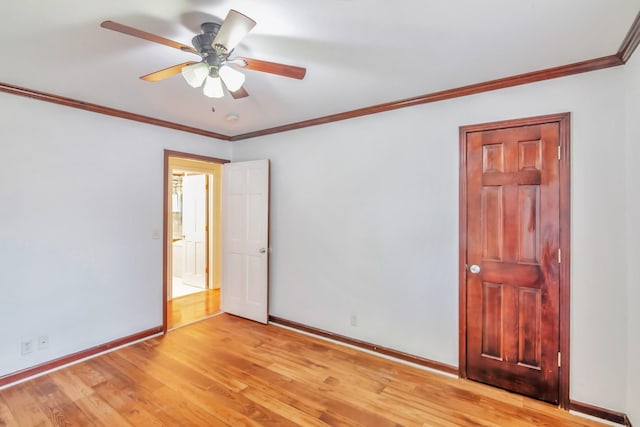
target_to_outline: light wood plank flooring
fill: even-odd
[[[461,426],[470,425],[493,426],[595,426],[599,424],[571,415],[552,406],[479,384],[424,371],[271,325],[263,325],[224,314],[169,332],[165,337],[152,339],[55,372],[0,391],[0,426],[94,425],[115,426],[223,426],[295,425],[310,426]]]
[[[210,289],[204,291],[175,298],[167,302],[167,328],[171,329],[179,327],[201,320],[214,314],[220,311],[220,289]]]

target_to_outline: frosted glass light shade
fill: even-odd
[[[224,95],[221,78],[217,77],[207,76],[205,84],[203,90],[204,95],[214,98],[222,98]]]
[[[208,64],[201,62],[195,64],[189,65],[182,68],[181,72],[184,78],[189,85],[195,88],[201,86],[205,80],[209,73],[209,68]]]
[[[245,75],[242,73],[224,64],[219,70],[219,74],[222,79],[229,90],[229,91],[234,92],[240,89],[244,83],[245,79]]]
[[[235,10],[231,9],[227,15],[212,44],[212,45],[219,44],[225,47],[228,52],[231,52],[236,46],[256,24],[254,20]]]

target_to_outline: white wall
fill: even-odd
[[[163,152],[164,148],[225,158],[230,156],[230,144],[198,136],[33,100],[0,92],[0,325],[0,376],[139,332],[162,324],[162,240],[152,240],[152,230],[162,230]],[[20,355],[20,341],[36,338],[40,335],[49,335],[49,348],[26,356]]]
[[[626,190],[628,206],[627,215],[627,254],[628,258],[627,269],[627,281],[628,343],[629,347],[628,358],[628,377],[627,405],[628,415],[635,424],[640,424],[640,367],[638,363],[640,359],[640,276],[639,272],[640,248],[640,197],[640,76],[640,52],[636,52],[626,66],[627,126],[627,154],[626,158],[627,174],[627,185]]]
[[[272,159],[270,314],[276,316],[457,366],[458,348],[458,127],[462,125],[561,112],[572,112],[572,222],[571,399],[621,411],[629,410],[627,399],[627,290],[625,255],[625,166],[625,116],[623,68],[616,68],[431,104],[234,143],[233,160]],[[359,316],[358,327],[349,326],[352,312]]]
[[[0,133],[2,166],[0,170],[0,322],[11,328],[0,328],[0,376],[161,324],[162,241],[151,239],[152,230],[162,228],[162,161],[164,148],[238,160],[272,158],[271,247],[271,314],[457,366],[458,127],[462,125],[568,111],[572,113],[572,261],[571,399],[629,413],[637,423],[640,377],[635,361],[640,360],[637,271],[631,269],[640,252],[639,215],[638,172],[640,126],[636,123],[640,105],[639,59],[637,54],[627,66],[401,110],[230,144],[197,136],[0,93]],[[20,341],[50,335],[50,349],[20,356]],[[358,314],[358,327],[348,324],[352,313]]]

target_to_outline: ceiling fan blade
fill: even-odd
[[[264,72],[302,80],[306,74],[306,68],[260,60],[241,57],[239,57],[229,61],[229,62],[240,67],[252,70]]]
[[[228,52],[231,52],[256,24],[254,20],[235,10],[230,9],[223,23],[215,37],[212,43],[212,47],[218,44],[224,46]]]
[[[140,77],[140,79],[151,82],[159,81],[173,76],[180,73],[183,67],[197,63],[194,61],[189,61],[182,63],[148,74]]]
[[[118,23],[108,20],[101,23],[100,26],[103,28],[115,31],[132,36],[171,47],[184,51],[196,54],[198,53],[193,47],[182,44],[138,29]]]
[[[241,86],[238,90],[234,91],[229,90],[228,86],[227,85],[224,80],[225,79],[221,79],[222,83],[222,84],[229,94],[235,99],[239,99],[244,98],[249,96],[248,92],[245,90],[243,86]]]
[[[243,88],[245,87],[241,87],[241,88],[234,92],[229,91],[229,92],[234,99],[238,99],[242,98],[247,97],[249,96],[248,92]]]

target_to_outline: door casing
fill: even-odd
[[[459,210],[459,344],[459,374],[461,378],[467,378],[467,299],[467,218],[467,188],[466,184],[467,162],[466,156],[467,150],[467,135],[472,132],[478,132],[554,122],[559,124],[559,178],[560,216],[559,220],[561,260],[559,275],[559,335],[561,358],[561,363],[559,375],[559,406],[565,409],[569,409],[569,405],[570,329],[570,206],[570,113],[562,113],[549,115],[464,126],[460,127]]]

